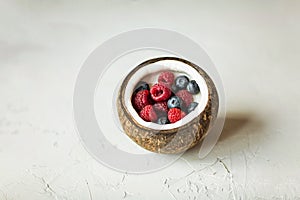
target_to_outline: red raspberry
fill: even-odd
[[[152,105],[148,105],[146,106],[141,110],[139,115],[140,115],[141,118],[148,122],[153,122],[157,121],[157,116]]]
[[[169,110],[168,114],[168,118],[171,123],[174,123],[180,120],[187,115],[186,114],[186,113],[177,108],[173,108]]]
[[[158,78],[158,83],[159,83],[166,86],[166,87],[171,88],[172,85],[175,77],[173,73],[169,71],[165,71],[161,73]]]
[[[140,91],[133,96],[132,101],[133,107],[138,111],[142,110],[144,107],[150,104],[151,104],[150,92],[147,90],[142,90]]]
[[[158,102],[153,105],[153,107],[156,112],[159,116],[167,116],[168,110],[167,102],[165,101],[163,102]]]
[[[193,101],[193,97],[192,94],[191,94],[186,90],[181,90],[177,92],[176,95],[177,96],[182,99],[186,107],[190,105]]]
[[[156,101],[157,102],[164,101],[168,99],[171,95],[171,90],[165,86],[161,84],[155,84],[155,86],[154,84],[150,90],[151,95],[152,99]]]

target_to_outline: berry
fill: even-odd
[[[184,112],[177,108],[173,108],[169,110],[168,114],[168,118],[171,123],[174,123],[180,120],[187,115]]]
[[[151,95],[152,99],[156,101],[156,102],[163,101],[167,100],[171,95],[171,90],[167,87],[161,84],[155,84],[150,90]]]
[[[186,90],[181,90],[177,92],[176,95],[177,96],[183,100],[185,106],[191,105],[190,104],[193,102],[193,98],[192,94],[191,94]]]
[[[157,120],[157,123],[161,125],[168,124],[169,122],[168,118],[165,116],[161,117]]]
[[[198,103],[197,102],[193,102],[188,106],[187,111],[189,113],[195,110],[195,109],[198,105]]]
[[[177,96],[173,96],[168,100],[167,104],[169,109],[170,107],[170,109],[173,108],[182,108],[183,106],[183,101]]]
[[[185,89],[187,85],[189,82],[189,80],[187,76],[181,75],[183,76],[178,76],[175,80],[175,84],[178,89]]]
[[[175,84],[174,83],[171,87],[172,92],[176,93],[179,89],[177,88]]]
[[[168,111],[168,109],[167,102],[165,101],[163,102],[158,102],[153,105],[154,110],[156,111],[157,115],[162,116],[166,116]]]
[[[152,105],[148,105],[146,106],[141,110],[139,115],[140,115],[141,118],[148,122],[153,122],[157,120],[157,116]]]
[[[142,90],[140,91],[134,95],[133,94],[132,103],[134,108],[138,111],[142,110],[144,107],[150,104],[151,104],[150,92],[147,90]]]
[[[149,84],[145,83],[147,82],[141,81],[136,85],[134,92],[135,90],[135,94],[136,93],[142,90],[150,90]]]
[[[161,73],[158,78],[158,83],[164,85],[169,88],[170,88],[174,80],[174,74],[172,72],[168,71],[165,71]]]
[[[186,90],[192,94],[198,94],[200,91],[200,89],[198,85],[195,80],[191,80],[187,85],[186,89],[188,89]]]

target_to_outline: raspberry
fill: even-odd
[[[147,90],[142,90],[138,92],[138,93],[133,96],[132,101],[133,107],[138,111],[142,110],[144,107],[150,104],[151,104],[151,100],[149,91]]]
[[[168,110],[167,102],[165,101],[163,102],[158,102],[153,105],[153,107],[156,112],[159,116],[167,116]]]
[[[173,73],[169,71],[165,71],[161,73],[158,78],[158,83],[159,83],[166,86],[166,87],[171,88],[172,84],[173,84],[174,78],[175,78]]]
[[[177,96],[182,99],[186,107],[190,105],[193,101],[193,97],[192,94],[191,94],[186,90],[181,90],[177,92],[176,95]]]
[[[140,115],[141,118],[148,122],[153,122],[157,120],[157,116],[152,105],[148,105],[146,106],[141,110],[139,115]]]
[[[155,84],[150,90],[151,95],[152,99],[156,101],[157,102],[164,101],[168,99],[171,95],[171,90],[167,87],[161,84]]]
[[[180,120],[184,117],[186,116],[185,112],[184,112],[177,108],[173,108],[169,110],[168,113],[168,118],[171,123],[174,123]]]

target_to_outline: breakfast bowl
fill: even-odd
[[[217,117],[219,106],[219,99],[216,87],[209,75],[200,67],[193,63],[184,59],[175,57],[160,57],[147,60],[137,66],[127,74],[120,86],[116,102],[117,111],[120,123],[125,134],[141,147],[145,149],[156,153],[171,154],[176,154],[181,153],[193,147],[205,138]]]

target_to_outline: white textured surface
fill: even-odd
[[[1,0],[0,5],[0,183],[0,199],[79,199],[228,199],[300,199],[300,122],[300,92],[298,88],[300,84],[300,38],[300,1],[179,1],[109,0],[101,1],[42,1],[26,0],[7,1]],[[228,116],[225,128],[220,141],[208,157],[203,160],[197,160],[197,148],[185,153],[183,157],[171,166],[155,173],[143,175],[131,175],[118,173],[99,164],[83,149],[75,132],[72,116],[72,96],[75,80],[81,64],[92,50],[105,40],[118,33],[141,27],[154,27],[170,29],[180,32],[190,37],[204,46],[218,68],[224,82],[227,96]]]

